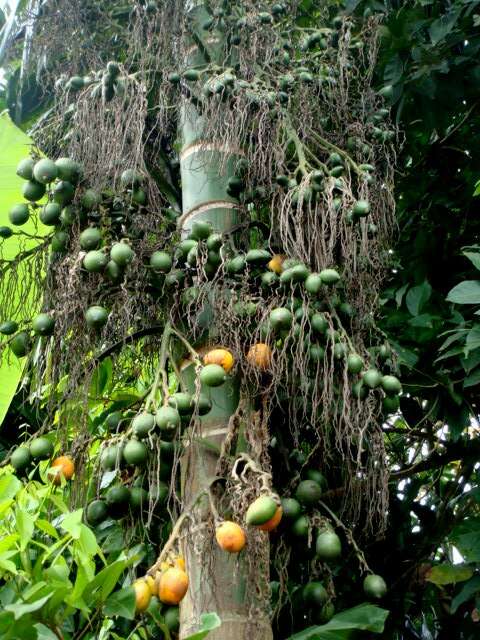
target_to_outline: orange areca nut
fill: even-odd
[[[216,348],[207,352],[204,357],[204,364],[216,364],[222,366],[222,367],[226,373],[230,372],[234,365],[234,359],[232,354],[229,350],[222,348]]]
[[[258,526],[258,529],[265,531],[270,532],[277,528],[282,518],[283,512],[282,507],[278,506],[276,511],[273,517],[269,520],[263,524]]]
[[[176,567],[171,567],[161,574],[159,582],[159,589],[158,596],[160,601],[165,604],[176,605],[182,600],[188,590],[189,580],[186,572],[181,569]]]
[[[270,366],[271,362],[271,357],[272,353],[271,349],[267,344],[263,343],[255,343],[249,350],[247,354],[247,359],[250,364],[255,367],[263,371],[267,370]]]
[[[281,254],[275,254],[272,258],[268,263],[268,268],[279,276],[282,272],[283,268],[283,263],[286,258],[286,256]]]
[[[244,531],[240,525],[230,521],[226,521],[217,527],[216,532],[216,538],[217,542],[222,549],[230,553],[238,553],[245,547],[246,541],[246,536]]]
[[[61,484],[61,477],[63,476],[65,480],[69,480],[73,477],[75,469],[73,460],[67,456],[60,456],[53,461],[49,470],[48,474],[52,476],[52,480],[54,484],[59,485]]]

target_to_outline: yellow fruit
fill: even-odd
[[[274,530],[278,525],[282,519],[283,511],[281,506],[279,506],[276,511],[273,517],[269,520],[263,524],[258,526],[258,528],[264,531],[270,532]]]
[[[156,596],[158,592],[158,584],[157,586],[155,579],[150,575],[145,577],[145,581],[149,588],[151,593],[151,595]]]
[[[168,570],[172,566],[171,563],[167,562],[162,562],[160,566],[160,567],[161,572],[164,572]]]
[[[179,556],[174,559],[174,566],[184,571],[185,571],[186,567],[185,561],[183,557],[181,556]]]
[[[134,582],[133,586],[135,593],[136,612],[140,613],[145,611],[148,607],[152,596],[151,590],[149,585],[145,579],[141,579]]]
[[[269,269],[278,275],[282,273],[283,267],[283,263],[286,258],[286,256],[281,254],[275,254],[267,265]]]
[[[222,348],[216,348],[206,353],[204,357],[204,365],[215,364],[219,365],[223,368],[226,373],[229,373],[233,367],[234,363],[234,359],[232,353],[226,349]]]
[[[60,485],[62,475],[66,480],[70,480],[73,476],[75,469],[73,460],[67,456],[60,456],[53,461],[50,468],[48,472],[49,475],[52,476],[52,480],[55,485]]]
[[[263,371],[267,370],[270,367],[272,351],[268,345],[264,343],[257,343],[250,348],[247,355],[247,359],[250,364],[255,367]]]
[[[226,521],[217,527],[216,532],[216,539],[220,547],[224,550],[230,553],[238,553],[245,547],[246,541],[245,531],[236,523],[230,521]]]
[[[178,604],[183,598],[188,590],[189,580],[185,571],[176,567],[168,569],[162,573],[159,582],[159,589],[158,596],[160,601],[165,604],[174,605]]]

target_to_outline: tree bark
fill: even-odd
[[[194,547],[198,541],[193,533],[182,540],[182,547],[190,582],[189,589],[180,606],[180,639],[185,638],[199,630],[201,613],[216,612],[222,621],[221,627],[209,633],[209,640],[244,640],[248,634],[250,640],[271,640],[272,632],[267,612],[256,614],[254,623],[249,617],[249,605],[246,551],[239,554],[229,554],[219,548],[212,534],[203,542],[206,553],[199,556]],[[187,235],[195,220],[209,221],[215,233],[228,232],[240,222],[240,210],[237,201],[226,193],[227,184],[234,171],[235,156],[227,149],[219,147],[214,140],[205,140],[202,117],[192,102],[184,100],[181,127],[182,150],[180,156],[182,187],[182,214],[178,222],[183,236]],[[195,440],[188,443],[181,461],[182,497],[184,504],[189,504],[191,500],[210,484],[215,472],[221,446],[228,431],[229,421],[239,402],[239,382],[231,377],[222,387],[211,390],[212,410],[200,419],[200,432]],[[193,529],[200,526],[199,536],[204,535],[204,526],[213,523],[208,498],[204,497],[195,508]],[[200,66],[206,63],[204,54],[193,41],[188,44],[187,66]],[[208,16],[204,6],[194,3],[189,10],[190,25],[201,24]],[[224,48],[218,44],[223,34],[210,32],[205,47],[211,59],[215,60],[216,52]],[[195,373],[193,365],[187,365],[182,370],[183,379],[192,391],[195,387]],[[222,56],[218,56],[220,65]]]

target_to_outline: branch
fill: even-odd
[[[390,477],[393,481],[409,477],[418,473],[442,467],[454,461],[480,458],[480,438],[477,438],[466,442],[458,442],[449,444],[446,448],[445,452],[441,453],[435,451],[428,457],[409,467],[400,470],[391,474]]]

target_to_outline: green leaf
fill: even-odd
[[[31,603],[24,603],[16,602],[10,605],[5,606],[4,609],[13,613],[15,620],[18,620],[25,615],[32,612],[39,610],[51,598],[52,594],[49,594]]]
[[[452,599],[451,606],[451,613],[454,614],[461,605],[465,602],[471,599],[476,594],[480,593],[480,576],[476,575],[469,580],[463,587],[459,593]]]
[[[16,476],[12,474],[8,474],[0,477],[0,495],[3,500],[9,500],[15,497],[22,487],[23,486],[20,480]],[[1,368],[0,373],[1,375]]]
[[[449,539],[456,547],[467,563],[480,562],[480,518],[470,518],[465,520],[454,528]]]
[[[476,269],[480,270],[480,252],[471,252],[465,251],[464,250],[463,255],[468,258]]]
[[[35,523],[35,519],[34,515],[27,512],[19,508],[16,511],[16,525],[20,538],[20,548],[22,551],[25,550],[31,539],[33,535]]]
[[[382,633],[384,629],[384,624],[390,612],[375,605],[367,604],[363,604],[353,608],[343,611],[332,618],[329,622],[324,625],[310,627],[290,637],[288,640],[346,640],[353,637],[356,631],[370,631],[376,633]]]
[[[467,335],[466,340],[466,346],[468,352],[472,351],[480,347],[480,324],[475,324],[472,328]]]
[[[90,388],[90,392],[92,396],[101,396],[105,390],[111,383],[113,375],[113,364],[111,358],[106,358],[97,367],[92,377]]]
[[[221,620],[215,611],[210,613],[205,613],[201,615],[200,620],[201,626],[197,632],[184,638],[184,640],[201,640],[207,636],[209,632],[221,626]]]
[[[128,619],[133,620],[135,616],[135,591],[133,587],[129,586],[113,593],[106,601],[104,607],[104,614],[109,617],[116,616],[120,616]]]
[[[442,40],[452,31],[460,15],[460,10],[451,10],[450,12],[442,15],[432,23],[429,29],[430,38],[433,45],[437,45]]]
[[[475,386],[480,383],[480,367],[478,367],[465,378],[463,384],[463,388],[469,388]]]
[[[439,585],[456,584],[454,583],[466,581],[473,576],[473,569],[470,567],[462,564],[456,565],[443,564],[432,567],[427,576],[426,580],[434,584]]]
[[[78,547],[82,553],[89,557],[92,557],[100,552],[100,548],[96,540],[94,533],[86,525],[82,524],[80,526],[80,536],[78,542]]]
[[[122,558],[114,562],[100,571],[90,583],[84,595],[87,603],[96,602],[104,602],[117,585],[121,575],[127,567],[134,563],[135,557],[127,559]]]
[[[9,558],[16,555],[18,551],[12,550],[10,551],[4,552],[0,554],[0,568],[9,573],[15,575],[18,573],[16,565],[13,561],[9,560]]]
[[[426,280],[423,283],[411,288],[406,295],[406,305],[409,311],[412,316],[418,316],[430,298],[432,291],[431,285]]]
[[[401,306],[403,298],[409,286],[408,283],[398,289],[395,293],[395,300],[398,308]]]
[[[38,640],[58,640],[58,636],[54,633],[47,627],[40,623],[38,623],[33,626],[37,632],[37,636]]]
[[[453,303],[460,304],[480,304],[480,280],[466,280],[453,287],[448,294],[446,300]]]
[[[29,147],[32,143],[31,139],[12,122],[7,112],[2,112],[0,116],[0,225],[11,226],[8,216],[8,212],[12,205],[22,201],[21,193],[22,179],[16,175],[16,167],[20,160],[28,155]],[[21,379],[24,366],[26,359],[7,358],[7,349],[0,356],[0,418],[0,426],[3,421]],[[35,246],[35,241],[27,240],[18,235],[14,235],[8,239],[2,242],[2,259],[13,259],[20,250],[25,250]],[[36,235],[45,235],[49,229],[40,224],[37,230],[34,221],[29,221],[22,227],[22,231]],[[36,277],[26,270],[24,277],[28,279]],[[15,308],[15,298],[7,303]],[[22,271],[21,265],[18,271]],[[6,300],[1,304],[7,304]],[[4,279],[9,277],[5,274]],[[15,320],[20,318],[9,318]]]
[[[49,536],[57,540],[58,540],[59,536],[58,532],[52,524],[46,520],[40,518],[36,520],[36,527],[45,533]]]
[[[61,529],[62,529],[71,535],[73,539],[79,539],[81,534],[81,528],[82,524],[81,521],[82,517],[83,509],[79,509],[64,516],[60,524]]]

